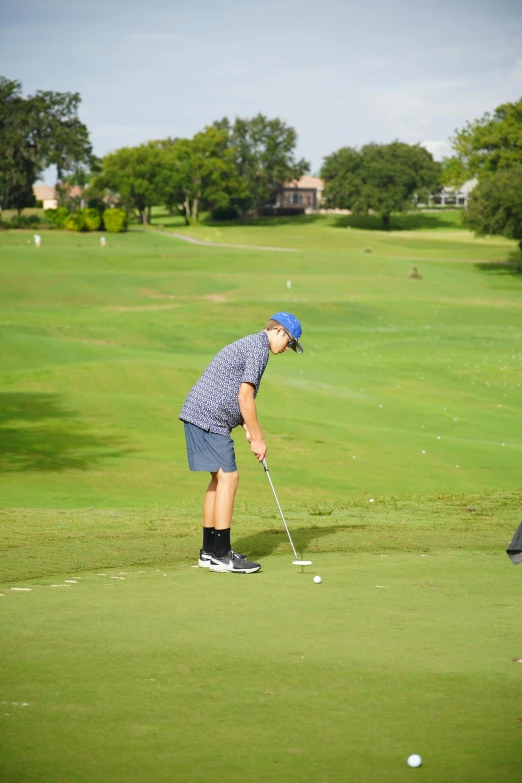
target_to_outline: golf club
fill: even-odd
[[[276,492],[271,479],[267,463],[265,459],[262,459],[262,464],[273,492],[275,499],[291,545],[295,559],[292,564],[300,566],[307,566],[312,564],[312,560],[301,560],[298,558],[298,554],[296,550],[287,524],[282,510],[278,500]]]

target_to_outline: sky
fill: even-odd
[[[80,117],[89,128],[95,153],[100,156],[118,148],[169,136],[190,136],[220,117],[251,117],[259,113],[280,118],[298,131],[297,155],[310,161],[313,174],[318,172],[324,157],[342,146],[359,146],[370,141],[385,143],[394,140],[424,144],[438,159],[450,153],[450,139],[456,129],[502,104],[522,98],[522,0],[440,0],[434,4],[417,0],[373,0],[369,2],[337,0],[200,0],[196,3],[161,0],[0,0],[0,75],[22,82],[24,95],[40,89],[81,93]],[[43,176],[52,185],[52,171]]]

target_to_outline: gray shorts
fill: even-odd
[[[237,471],[234,448],[234,443],[230,435],[224,435],[206,431],[190,423],[184,422],[185,435],[188,459],[190,470],[216,472],[221,468],[226,473]]]

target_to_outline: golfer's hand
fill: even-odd
[[[245,428],[245,436],[248,443],[251,443],[252,441],[252,437],[248,429]]]
[[[261,438],[259,439],[253,439],[250,441],[252,453],[255,455],[259,462],[261,462],[265,459],[267,451],[266,445],[263,439]]]

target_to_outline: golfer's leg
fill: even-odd
[[[239,476],[237,471],[226,473],[220,468],[217,474],[217,487],[215,492],[214,509],[214,525],[217,530],[223,530],[231,527],[231,523],[235,496],[239,480]]]
[[[238,472],[224,473],[221,468],[217,474],[217,487],[215,495],[214,510],[215,538],[215,546],[214,550],[216,557],[222,557],[227,554],[231,548],[230,537],[230,528],[234,504],[235,495],[237,488],[239,479]]]
[[[211,472],[211,479],[205,494],[203,509],[204,515],[204,528],[214,528],[214,508],[217,485],[218,485],[217,472]]]
[[[200,554],[200,566],[202,560],[205,560],[204,554],[209,554],[214,552],[215,544],[214,515],[214,504],[217,485],[217,474],[211,471],[211,479],[206,492],[203,505],[204,521],[203,533],[202,550]]]

